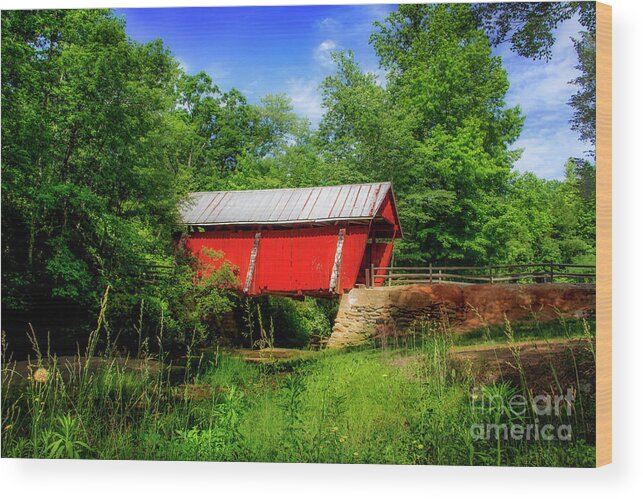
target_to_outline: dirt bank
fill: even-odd
[[[357,288],[342,297],[338,314],[328,346],[337,347],[362,343],[375,335],[390,334],[403,334],[420,321],[428,319],[447,320],[456,331],[463,332],[474,330],[482,326],[502,324],[507,319],[512,322],[528,320],[548,321],[561,317],[592,317],[595,313],[595,286],[589,285],[555,283],[557,284],[505,285],[492,284],[472,285],[440,284],[374,288]]]

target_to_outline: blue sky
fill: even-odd
[[[334,71],[329,53],[339,50],[352,49],[362,69],[379,74],[377,57],[368,42],[374,20],[384,20],[395,5],[365,5],[201,8],[116,9],[116,13],[125,17],[127,34],[139,43],[161,38],[188,73],[195,73],[202,70],[211,75],[219,87],[225,90],[236,87],[252,102],[269,93],[286,93],[291,99],[297,113],[310,119],[313,126],[318,123],[322,115],[319,85],[324,77]],[[580,28],[574,20],[559,27],[552,60],[546,63],[524,59],[510,52],[508,47],[499,47],[495,52],[503,57],[511,85],[506,101],[510,105],[520,104],[526,117],[525,126],[516,147],[524,148],[523,156],[516,166],[521,171],[530,170],[545,178],[563,178],[565,160],[570,156],[580,156],[588,149],[569,128],[571,110],[566,103],[575,89],[566,83],[575,76],[576,55],[570,37],[576,34]]]

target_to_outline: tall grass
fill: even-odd
[[[2,452],[4,457],[188,460],[420,464],[591,466],[594,461],[594,448],[591,444],[591,398],[582,395],[578,385],[572,413],[542,417],[530,409],[516,417],[502,402],[521,394],[529,403],[539,394],[531,393],[528,380],[516,385],[503,380],[481,387],[468,371],[452,360],[450,352],[455,340],[448,324],[422,323],[416,335],[398,339],[386,348],[364,348],[342,351],[322,351],[296,362],[250,364],[228,352],[216,350],[206,359],[203,355],[185,360],[188,367],[177,376],[175,366],[145,354],[134,362],[112,355],[96,357],[95,347],[102,330],[100,319],[89,346],[71,365],[62,365],[54,354],[42,354],[36,343],[32,369],[25,380],[17,379],[10,360],[3,358]],[[570,424],[574,435],[570,441],[519,441],[497,438],[476,438],[471,429],[477,424],[514,425],[535,424]],[[508,344],[516,341],[510,323],[504,330]],[[520,350],[515,349],[515,367],[521,371]],[[492,401],[480,411],[481,400]],[[592,334],[587,325],[588,351]],[[262,339],[270,342],[270,327]]]

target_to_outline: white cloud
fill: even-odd
[[[256,97],[257,93],[261,91],[261,84],[260,80],[256,79],[246,84],[243,88],[240,89],[241,93],[249,97]]]
[[[308,118],[314,127],[318,124],[323,114],[322,101],[319,89],[320,81],[298,78],[294,79],[289,79],[286,83],[287,89],[286,93],[291,98],[294,110],[299,115]]]
[[[382,21],[391,13],[391,6],[386,4],[370,4],[364,7],[368,8],[369,17],[375,20]]]
[[[339,29],[341,23],[336,19],[332,17],[325,17],[318,22],[317,25],[318,30],[326,32],[331,31],[329,32],[334,32]]]
[[[175,57],[179,65],[180,69],[184,71],[185,73],[189,73],[190,67],[190,66],[184,59],[177,57]]]
[[[338,44],[333,40],[328,39],[321,42],[314,50],[314,58],[317,63],[324,67],[331,67],[334,65],[332,60],[331,53],[338,49]]]
[[[573,20],[563,24],[556,32],[557,40],[553,48],[551,60],[547,62],[541,61],[534,61],[511,54],[505,54],[505,58],[511,58],[513,69],[510,73],[510,87],[508,100],[510,104],[520,104],[525,114],[532,111],[545,112],[556,112],[560,113],[561,109],[567,106],[567,102],[576,89],[573,85],[569,85],[569,81],[576,77],[579,73],[575,67],[577,63],[577,57],[570,37],[576,35],[581,26]]]
[[[520,138],[512,147],[524,149],[522,156],[516,164],[516,168],[520,171],[531,171],[542,177],[550,179],[562,179],[564,175],[565,165],[569,157],[584,157],[588,147],[577,140],[576,133],[566,127],[553,127],[536,129],[522,134]]]
[[[568,83],[579,74],[576,68],[577,58],[571,37],[576,35],[581,28],[576,20],[564,22],[556,32],[557,40],[552,50],[552,58],[548,62],[530,60],[516,55],[505,45],[495,52],[502,56],[509,75],[510,87],[507,97],[507,103],[512,106],[519,104],[526,118],[521,136],[514,147],[524,148],[523,156],[516,164],[517,169],[521,171],[529,170],[544,178],[563,178],[565,163],[570,156],[583,156],[590,146],[579,141],[577,133],[571,130],[569,122],[573,113],[568,101],[577,89]]]
[[[208,62],[208,66],[204,70],[207,74],[211,76],[213,80],[213,82],[221,87],[225,88],[231,85],[234,75],[231,70],[225,67],[221,62],[217,61]]]

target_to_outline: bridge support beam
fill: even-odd
[[[342,252],[346,228],[340,228],[338,235],[336,250],[331,276],[329,287],[329,292],[336,292],[340,286],[340,272],[341,266]]]
[[[244,293],[248,293],[250,289],[252,282],[256,260],[259,248],[259,246],[261,235],[261,231],[256,231],[253,246],[251,251],[250,260],[244,286]]]

